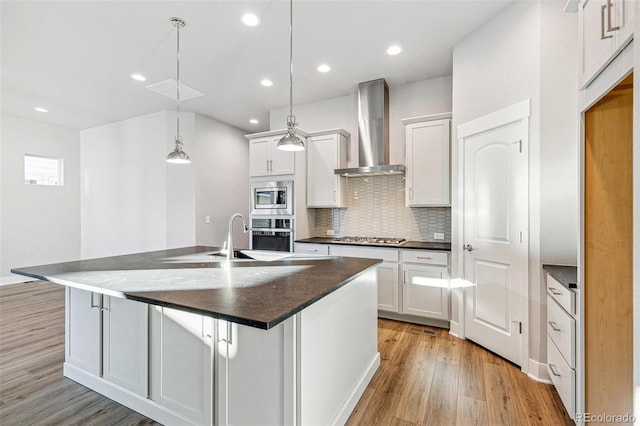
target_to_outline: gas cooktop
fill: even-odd
[[[334,238],[331,242],[340,243],[347,243],[366,244],[389,245],[400,245],[406,242],[406,239],[402,238],[369,237],[344,236],[346,237],[342,237]]]

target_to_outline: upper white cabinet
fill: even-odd
[[[580,88],[587,86],[625,46],[631,39],[633,35],[633,20],[637,0],[585,0],[580,3],[579,14],[580,42]]]
[[[294,152],[284,151],[277,149],[277,144],[280,138],[272,136],[254,139],[250,140],[250,177],[261,176],[281,175],[294,174],[295,155]]]
[[[347,159],[347,146],[350,134],[342,129],[334,129],[321,132],[311,133],[307,139],[307,208],[346,207],[346,178],[335,174],[334,169],[346,167]]]
[[[401,120],[405,125],[406,159],[406,206],[411,207],[440,206],[448,206],[450,202],[450,119],[451,115],[447,113]]]

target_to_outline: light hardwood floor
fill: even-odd
[[[381,365],[349,420],[347,425],[571,425],[557,394],[551,386],[538,383],[528,378],[516,367],[472,343],[452,337],[444,330],[379,319],[379,348],[382,360]],[[62,365],[64,358],[64,287],[38,281],[0,287],[0,425],[139,425],[156,423],[62,376]],[[424,334],[424,330],[435,330],[435,336]]]

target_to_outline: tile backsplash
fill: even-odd
[[[434,239],[434,233],[444,233],[446,243],[451,241],[451,216],[449,207],[410,208],[405,206],[405,179],[403,175],[394,176],[381,176],[357,177],[347,179],[347,208],[325,209],[316,209],[316,236],[325,238],[327,229],[334,229],[335,236],[392,237],[400,237],[416,241],[443,241]]]

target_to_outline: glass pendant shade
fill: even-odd
[[[175,142],[175,147],[173,151],[169,153],[166,159],[167,163],[180,164],[186,164],[191,162],[189,155],[183,151],[183,144],[178,136]]]

